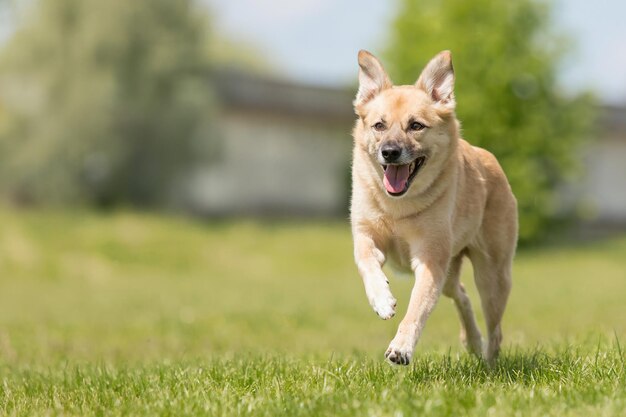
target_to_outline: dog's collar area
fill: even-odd
[[[399,197],[405,194],[408,190],[412,182],[421,168],[424,164],[426,160],[426,156],[422,155],[417,158],[409,164],[409,174],[404,187],[401,191],[397,192],[393,192],[385,187],[388,194],[393,197]],[[391,165],[401,166],[406,164],[387,164],[389,165],[381,164],[384,174]]]

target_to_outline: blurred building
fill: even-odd
[[[308,86],[237,72],[222,71],[215,74],[214,83],[221,110],[219,114],[219,142],[214,150],[215,157],[206,170],[198,173],[192,183],[191,196],[194,211],[212,215],[336,215],[345,212],[348,204],[349,168],[352,142],[351,131],[355,118],[352,108],[352,91]]]
[[[599,113],[593,137],[582,150],[583,170],[580,180],[574,183],[565,185],[563,189],[564,200],[568,206],[575,207],[578,215],[586,226],[587,231],[605,232],[614,229],[626,230],[626,106],[603,106],[598,109]]]
[[[207,169],[197,174],[192,184],[192,204],[195,211],[209,215],[344,215],[348,204],[349,184],[349,168],[352,142],[351,131],[355,118],[351,102],[355,91],[309,86],[237,72],[221,71],[214,76],[218,100],[221,104],[220,133],[214,160]],[[626,227],[626,107],[604,107],[599,108],[600,117],[595,131],[597,135],[582,152],[583,170],[580,181],[562,186],[563,213],[574,212],[592,226]]]

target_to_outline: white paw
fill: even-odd
[[[388,287],[379,290],[374,293],[370,298],[370,303],[373,309],[379,317],[385,320],[392,318],[395,314],[395,309],[397,302]]]
[[[391,342],[385,354],[385,358],[390,362],[397,365],[407,365],[409,364],[413,354],[415,344],[412,338],[405,334],[398,333]]]

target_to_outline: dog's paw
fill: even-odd
[[[378,292],[370,299],[370,303],[373,309],[379,317],[385,320],[392,318],[395,314],[395,309],[397,302],[388,288],[385,289]]]
[[[410,363],[413,353],[414,348],[414,344],[412,340],[408,337],[404,335],[395,335],[397,336],[393,339],[385,353],[385,358],[393,364],[400,365],[407,365]]]
[[[411,358],[411,352],[403,352],[399,350],[389,348],[385,354],[385,358],[391,363],[397,365],[409,365]]]

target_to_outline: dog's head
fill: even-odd
[[[394,86],[378,59],[368,52],[361,50],[358,55],[359,69],[359,88],[354,104],[359,120],[357,124],[355,139],[358,146],[368,153],[373,163],[379,167],[378,173],[386,191],[391,196],[398,197],[406,194],[415,178],[423,171],[433,169],[440,169],[456,143],[457,122],[454,113],[455,103],[453,87],[454,83],[454,75],[450,52],[446,51],[440,53],[430,61],[414,85]]]

